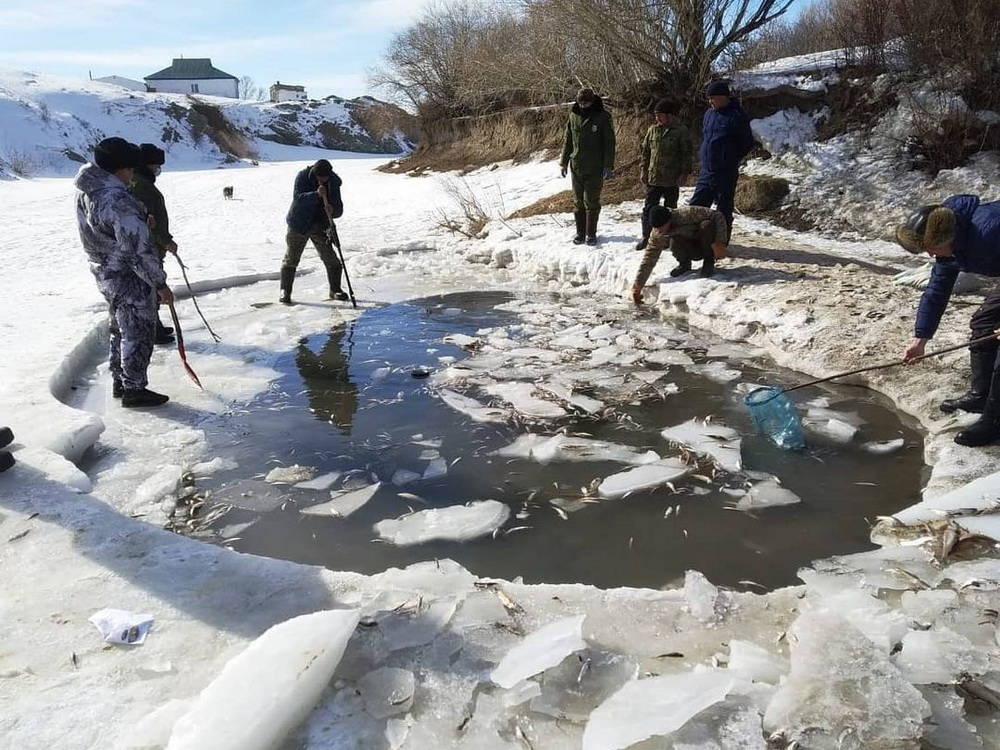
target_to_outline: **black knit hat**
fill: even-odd
[[[109,172],[114,172],[124,168],[133,168],[142,165],[139,147],[119,137],[112,137],[103,140],[95,147],[94,160],[97,166]]]
[[[580,103],[585,102],[593,102],[597,99],[595,93],[592,88],[580,88],[576,97],[576,101]]]
[[[663,113],[664,114],[676,114],[676,106],[672,100],[665,98],[658,100],[653,111],[657,114]]]
[[[327,177],[333,174],[333,169],[331,163],[325,159],[321,159],[316,161],[311,170],[312,174],[315,176],[320,176]]]
[[[671,218],[671,211],[669,208],[662,206],[656,206],[651,209],[649,217],[650,225],[655,228],[658,228],[663,226],[670,222]]]
[[[144,143],[139,146],[141,157],[141,163],[144,165],[163,165],[165,162],[165,151],[151,143]]]
[[[707,88],[706,93],[707,96],[731,96],[728,84],[724,81],[718,80],[710,83]]]

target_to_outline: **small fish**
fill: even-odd
[[[854,484],[858,486],[869,486],[873,487],[880,486],[876,483],[870,482],[855,482]]]
[[[79,669],[79,660],[77,655],[74,651],[71,654],[71,662],[74,668]]]
[[[666,658],[684,658],[684,654],[680,652],[670,652],[661,654],[654,657],[655,659]]]
[[[523,530],[527,530],[533,528],[532,526],[518,526],[511,528],[504,531],[504,535],[509,535],[517,531]]]
[[[397,494],[397,496],[402,499],[421,503],[426,504],[427,501],[419,496],[412,493],[402,492]]]
[[[631,551],[633,547],[634,541],[634,537],[630,537],[628,543],[628,550]]]
[[[29,528],[9,538],[7,542],[13,542],[21,539],[25,537],[32,530]]]
[[[696,479],[706,484],[711,484],[712,480],[707,476],[700,474],[691,474],[690,476],[694,479]]]
[[[668,507],[664,513],[664,519],[667,519],[672,515],[673,511],[673,507]]]
[[[569,516],[564,510],[556,506],[552,506],[557,515],[563,520],[568,520]]]

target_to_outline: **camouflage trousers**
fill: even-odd
[[[121,383],[125,390],[141,390],[148,385],[147,371],[154,346],[157,311],[156,292],[139,278],[132,276],[100,285],[109,307],[109,363],[112,377]]]

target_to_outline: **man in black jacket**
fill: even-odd
[[[296,176],[293,192],[293,201],[286,217],[288,229],[286,237],[287,250],[281,268],[281,303],[292,304],[291,295],[296,270],[306,243],[311,240],[326,268],[329,285],[329,299],[345,300],[349,297],[341,289],[342,267],[328,235],[333,220],[343,215],[343,207],[340,191],[342,181],[333,170],[329,161],[320,158],[315,164],[300,171]]]

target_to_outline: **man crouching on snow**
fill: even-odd
[[[113,381],[113,394],[128,408],[158,406],[168,401],[168,396],[147,390],[147,370],[154,345],[157,299],[165,303],[173,302],[173,295],[166,283],[166,277],[150,236],[145,209],[126,189],[133,176],[133,169],[141,164],[139,147],[120,138],[109,138],[100,142],[95,149],[94,163],[82,166],[74,181],[77,190],[76,209],[80,236],[99,290],[108,303],[110,318],[110,347],[109,360]]]
[[[719,211],[709,208],[697,206],[689,206],[673,209],[657,206],[650,211],[651,233],[632,288],[632,299],[637,305],[642,303],[642,290],[662,252],[668,245],[678,264],[669,274],[674,278],[692,271],[692,261],[702,261],[700,276],[707,278],[714,274],[715,260],[724,256],[727,245],[728,227],[725,216]]]
[[[935,333],[947,305],[959,272],[964,271],[1000,278],[1000,202],[982,203],[975,195],[955,195],[939,204],[917,208],[896,231],[896,240],[909,252],[915,254],[926,253],[935,259],[929,282],[922,295],[916,315],[915,336],[905,352],[904,359],[909,362],[923,355],[926,343]],[[999,341],[994,339],[970,346],[971,382],[969,391],[962,396],[942,402],[940,409],[947,413],[960,409],[983,415],[977,422],[956,435],[955,442],[967,446],[983,446],[1000,440],[1000,372],[998,358]],[[984,338],[1000,328],[1000,289],[987,293],[983,303],[972,316],[970,323],[972,339]]]

